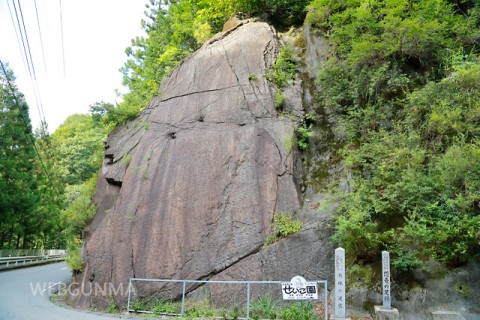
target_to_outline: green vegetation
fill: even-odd
[[[257,298],[252,300],[250,310],[250,314],[251,318],[255,320],[260,319],[266,319],[275,320],[277,316],[277,308],[276,301],[269,295],[261,296]]]
[[[316,320],[321,318],[314,312],[313,304],[307,302],[301,302],[297,303],[293,303],[288,307],[281,310],[279,315],[280,319],[285,320]]]
[[[285,96],[280,89],[278,89],[275,96],[275,105],[277,109],[282,110],[284,109],[285,105]]]
[[[254,73],[250,73],[248,79],[250,80],[248,81],[253,81],[257,79],[256,75]]]
[[[274,214],[272,228],[272,230],[270,234],[267,238],[265,242],[264,246],[267,246],[277,241],[281,238],[287,237],[288,236],[299,231],[303,225],[301,221],[293,218],[293,216],[285,213],[280,213],[278,214]]]
[[[82,254],[81,245],[71,244],[68,247],[68,254],[66,258],[66,262],[68,266],[72,271],[77,272],[83,272],[84,270],[84,264]]]
[[[161,301],[157,301],[152,309],[153,313],[158,315],[165,314],[178,314],[182,311],[178,304],[173,304],[175,303],[159,300]]]
[[[221,31],[223,25],[230,17],[239,12],[248,17],[259,16],[266,20],[278,25],[287,26],[303,22],[304,10],[307,4],[307,0],[283,0],[279,1],[267,0],[256,1],[246,0],[237,1],[231,0],[212,1],[208,0],[194,0],[168,1],[168,6],[163,5],[163,1],[151,0],[147,8],[146,19],[142,21],[142,26],[147,34],[146,38],[138,37],[132,41],[132,45],[125,50],[128,57],[127,61],[121,70],[123,74],[123,84],[129,88],[129,93],[123,96],[123,102],[107,110],[116,123],[124,123],[133,117],[148,104],[152,96],[157,95],[158,87],[164,77],[169,74],[180,61],[199,48],[208,39],[216,33]]]
[[[84,227],[95,215],[96,209],[91,200],[96,186],[97,172],[102,162],[103,148],[102,141],[105,137],[106,127],[90,115],[72,115],[50,136],[44,123],[33,135],[31,128],[27,107],[22,94],[15,90],[13,74],[9,70],[7,73],[19,103],[18,107],[7,85],[6,76],[2,73],[0,77],[1,82],[0,93],[0,139],[2,147],[0,154],[0,179],[3,191],[0,197],[0,248],[69,248],[67,262],[74,271],[83,271],[80,244],[75,243],[73,239],[81,239]],[[38,150],[39,158],[34,148]]]
[[[480,173],[479,120],[480,102],[478,46],[480,9],[474,1],[427,0],[423,1],[338,1],[314,0],[310,6],[308,20],[328,37],[335,51],[319,72],[318,83],[322,90],[318,95],[318,107],[327,109],[335,117],[344,147],[339,151],[347,170],[352,172],[352,192],[341,196],[343,200],[336,219],[335,238],[352,255],[350,260],[360,263],[369,263],[378,258],[378,253],[383,249],[391,250],[395,269],[406,271],[419,267],[428,259],[434,258],[450,266],[460,265],[479,252],[480,218],[479,204],[480,198]]]
[[[272,67],[266,75],[266,79],[274,83],[277,87],[279,89],[285,88],[289,82],[294,82],[297,70],[297,63],[294,58],[294,54],[292,48],[289,46],[283,46],[280,50],[275,62]]]
[[[62,207],[62,197],[63,187],[54,173],[56,168],[51,157],[51,150],[52,140],[46,134],[46,126],[43,124],[34,135],[30,122],[27,105],[23,96],[16,87],[13,73],[6,64],[2,63],[5,67],[6,74],[0,69],[0,214],[0,248],[49,248],[61,245],[62,241],[59,217]],[[43,155],[44,162],[40,161],[36,153],[35,146],[39,154]]]
[[[291,152],[294,144],[295,137],[294,133],[292,133],[285,136],[284,141],[284,147],[286,152],[289,153]]]
[[[307,127],[306,123],[302,126],[298,127],[296,131],[297,133],[297,144],[299,149],[303,151],[304,151],[308,149],[308,138],[312,136],[313,134],[314,133],[310,130],[312,129],[312,125],[311,124]]]

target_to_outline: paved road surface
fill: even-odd
[[[68,282],[72,274],[64,262],[57,263],[27,268],[0,272],[0,320],[31,320],[35,319],[42,320],[76,320],[123,319],[131,317],[108,315],[102,315],[94,313],[66,309],[53,304],[50,300],[49,293],[55,292],[54,288],[59,285],[59,282]]]

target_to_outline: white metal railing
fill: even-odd
[[[128,291],[127,312],[153,313],[145,310],[134,310],[130,308],[131,304],[131,297],[133,285],[133,282],[146,282],[169,283],[173,283],[182,284],[181,312],[178,314],[167,314],[170,315],[185,316],[185,308],[186,288],[187,284],[220,284],[243,285],[247,285],[246,300],[246,318],[237,318],[240,319],[250,319],[251,289],[252,284],[281,284],[290,281],[250,281],[246,280],[244,281],[200,280],[179,280],[157,279],[129,278],[129,282]],[[311,282],[315,282],[323,286],[323,297],[319,296],[319,300],[323,300],[324,310],[324,320],[328,319],[328,285],[326,280],[312,280]]]
[[[0,270],[26,266],[29,265],[33,265],[40,264],[57,261],[64,261],[66,254],[57,254],[55,255],[48,255],[34,256],[12,257],[4,257],[0,258]]]
[[[65,254],[67,250],[63,249],[0,249],[0,257],[15,257],[34,256],[55,255]]]

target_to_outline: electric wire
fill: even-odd
[[[9,1],[7,1],[7,3],[11,20],[14,30],[17,42],[17,44],[20,50],[20,54],[21,52],[21,50],[22,46],[20,42],[20,37],[19,39],[18,32],[17,27],[16,27],[11,8]],[[26,64],[24,55],[21,55],[22,59],[22,62],[24,66],[25,72],[27,72],[27,66]]]
[[[25,58],[29,67],[33,70],[33,81],[32,78],[32,74],[30,71],[30,79],[35,99],[36,105],[37,110],[41,121],[46,121],[42,103],[41,100],[40,93],[37,82],[34,64],[28,39],[27,29],[26,29],[23,15],[20,3],[20,0],[17,1],[19,7],[20,15],[20,21],[18,15],[18,13],[15,9],[15,14],[17,19],[18,25],[21,31],[21,25],[23,26],[23,33],[21,32],[22,39],[22,43],[24,44],[24,50]],[[25,35],[26,42],[27,46],[25,48],[25,43],[23,40],[23,35]],[[15,0],[12,0],[14,7],[16,10],[15,4]],[[28,50],[28,55],[26,54]]]
[[[40,38],[40,42],[42,51],[43,62],[44,64],[45,72],[47,72],[46,62],[45,57],[44,47],[43,43],[43,39],[40,25],[39,18],[38,10],[37,6],[37,2],[38,1],[34,0],[35,11],[36,13],[37,25],[39,33]]]
[[[50,177],[47,170],[43,160],[37,148],[35,143],[35,139],[30,129],[30,125],[25,117],[21,108],[20,108],[18,100],[12,85],[5,67],[2,61],[0,59],[0,65],[3,72],[16,106],[18,109],[25,126],[28,131],[31,143],[40,162],[44,173],[52,189],[55,193],[58,198],[59,194]]]
[[[62,4],[62,0],[59,0],[60,10],[60,17],[61,31],[61,35],[62,51],[63,65],[64,77],[66,76],[65,65],[65,58],[64,43],[64,39],[63,22]]]
[[[25,58],[27,62],[28,71],[30,75],[31,76],[32,76],[32,72],[30,66],[30,64],[28,60],[28,55],[27,55],[25,43],[19,19],[17,9],[15,4],[15,0],[12,0],[13,8],[14,6],[15,15],[17,22],[19,33],[20,31],[22,45]]]
[[[27,33],[25,26],[25,24],[23,14],[21,7],[20,0],[17,0],[17,1],[19,8],[21,18],[25,36],[26,41],[29,55],[30,59],[30,62],[32,66],[33,74],[33,75],[36,80],[36,74],[34,66],[33,59],[31,53],[30,46]]]

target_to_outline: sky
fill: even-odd
[[[51,133],[70,115],[77,113],[88,113],[89,105],[101,101],[113,103],[121,101],[114,91],[126,92],[122,84],[122,75],[119,70],[127,59],[124,49],[131,44],[131,39],[144,35],[141,25],[147,0],[0,0],[0,60],[9,64],[16,77],[15,84],[24,95],[29,106],[33,129],[38,128],[43,115],[48,124],[48,128]],[[14,5],[19,13],[21,7],[36,77],[30,76],[24,56],[19,34]],[[62,44],[62,21],[63,23],[63,47]]]

